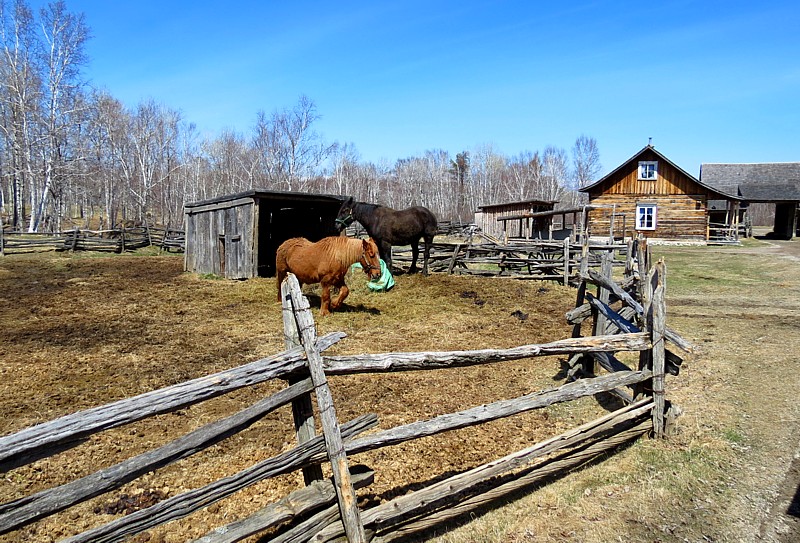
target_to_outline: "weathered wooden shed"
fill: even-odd
[[[705,183],[725,192],[738,195],[747,203],[775,203],[775,220],[772,235],[777,238],[790,239],[798,233],[798,207],[800,203],[800,162],[786,163],[715,164],[701,164],[701,180]]]
[[[243,279],[261,276],[271,276],[275,274],[275,256],[277,247],[287,239],[300,236],[316,241],[326,236],[337,234],[334,222],[342,201],[340,196],[259,190],[251,190],[245,192],[187,204],[184,211],[186,236],[185,271],[214,274],[232,279]]]
[[[709,227],[709,200],[722,201],[734,222],[739,215],[738,207],[742,199],[738,195],[729,193],[701,182],[673,163],[651,145],[647,145],[616,169],[596,182],[579,190],[588,194],[590,205],[588,229],[589,236],[607,236],[610,231],[616,236],[633,237],[641,234],[648,238],[679,241],[708,242],[713,233]],[[738,225],[733,222],[725,227],[734,235],[737,231]]]
[[[543,212],[552,211],[556,201],[528,200],[485,205],[479,206],[474,216],[474,222],[484,233],[504,241],[510,238],[547,238],[552,217],[531,217],[531,214]]]

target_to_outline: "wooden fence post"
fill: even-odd
[[[71,248],[70,250],[73,252],[76,250],[78,241],[79,234],[79,230],[77,226],[73,228],[73,236]]]
[[[601,261],[601,268],[600,273],[610,281],[613,281],[613,251],[608,251],[603,254]],[[592,335],[605,335],[606,331],[606,318],[601,314],[596,314],[594,323]],[[598,284],[597,298],[607,306],[610,298],[610,290]]]
[[[298,443],[302,444],[313,439],[316,435],[311,393],[303,395],[292,402],[292,411]],[[281,286],[282,302],[282,312],[284,327],[284,339],[287,350],[302,345],[294,314],[292,308],[288,282],[284,282]],[[321,465],[317,464],[303,468],[304,482],[308,485],[324,478]],[[293,376],[288,379],[289,386],[302,380],[306,376]]]
[[[302,345],[306,352],[309,367],[314,385],[326,446],[331,464],[340,513],[349,543],[366,543],[366,537],[357,503],[357,498],[350,475],[348,463],[332,398],[323,369],[323,360],[316,346],[316,330],[307,299],[303,295],[296,277],[290,273],[285,281],[288,283],[290,298]]]
[[[665,422],[664,418],[665,412],[665,322],[666,315],[665,286],[666,265],[662,259],[654,266],[652,274],[648,279],[652,290],[652,303],[650,304],[649,325],[652,340],[652,366],[653,378],[652,382],[653,394],[653,417],[654,435],[659,438],[664,436]]]
[[[564,258],[564,286],[569,286],[570,268],[570,238],[568,237],[564,239],[564,248],[563,252]]]
[[[645,285],[650,268],[649,257],[649,250],[646,238],[640,235],[636,249],[637,265],[639,276],[639,285],[640,303],[645,306],[649,298],[645,299],[647,292]]]
[[[636,247],[636,241],[632,238],[626,241],[626,255],[624,277],[627,278],[632,276],[634,272],[634,258]]]

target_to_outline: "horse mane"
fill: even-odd
[[[338,237],[331,237],[323,238],[319,243],[321,247],[331,260],[338,262],[344,269],[361,259],[362,249],[362,240],[340,236]]]

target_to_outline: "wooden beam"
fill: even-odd
[[[316,436],[312,397],[310,391],[292,402],[293,419],[298,443],[303,443],[312,439]],[[282,316],[284,327],[284,341],[286,349],[290,349],[298,347],[303,348],[296,320],[292,309],[291,298],[288,288],[288,283],[281,284],[282,310]],[[311,465],[303,468],[304,482],[308,485],[315,481],[323,480],[322,465]],[[289,378],[289,383],[292,384],[302,379],[302,376],[298,374]]]
[[[102,526],[90,530],[64,540],[63,543],[109,543],[121,541],[128,536],[147,530],[164,523],[183,518],[196,511],[210,505],[262,480],[295,470],[302,466],[318,459],[325,453],[325,445],[322,435],[290,450],[262,461],[235,474],[216,481],[204,487],[188,491],[166,499],[150,507],[136,511]],[[377,424],[377,417],[373,415],[364,415],[342,426],[342,434],[348,438],[373,427]]]
[[[569,338],[543,344],[534,344],[505,349],[487,349],[467,351],[417,352],[403,352],[325,357],[325,371],[331,374],[349,374],[353,373],[424,370],[452,367],[459,367],[533,357],[604,351],[642,351],[650,348],[649,334],[643,332],[632,334],[621,334],[591,337]]]
[[[212,445],[231,435],[248,427],[266,415],[295,398],[312,390],[313,386],[310,379],[306,379],[263,400],[234,415],[206,425],[167,444],[61,486],[48,489],[14,501],[0,505],[0,534],[6,533],[94,497],[115,489],[144,474],[191,455]]]

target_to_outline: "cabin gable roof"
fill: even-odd
[[[657,160],[666,164],[672,169],[687,180],[690,184],[694,184],[706,191],[726,199],[740,200],[741,198],[735,193],[726,192],[720,188],[714,187],[700,181],[670,160],[651,145],[647,145],[615,169],[597,181],[578,190],[587,193],[595,193],[602,188],[604,184],[615,181],[629,172],[633,168],[637,168],[639,160]]]

